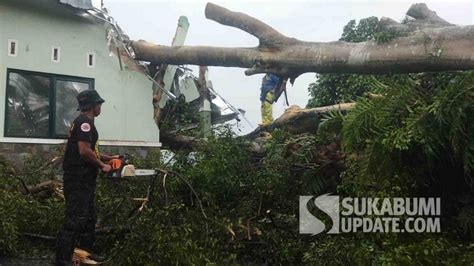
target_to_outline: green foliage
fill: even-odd
[[[310,84],[308,89],[310,93],[310,100],[308,101],[307,108],[311,108],[331,105],[339,103],[350,102],[354,101],[358,97],[362,96],[365,92],[369,91],[370,83],[370,76],[347,74],[316,74],[316,81]]]
[[[461,209],[457,218],[461,228],[462,228],[464,232],[463,233],[472,239],[474,239],[474,206],[470,205],[472,206],[466,206]]]
[[[434,161],[440,159],[441,154],[449,155],[446,159],[456,159],[462,163],[467,175],[472,171],[473,141],[472,135],[473,129],[469,118],[474,115],[472,105],[474,98],[474,73],[468,72],[453,77],[451,81],[435,84],[428,88],[420,81],[421,77],[414,79],[409,77],[385,84],[373,79],[373,89],[383,96],[374,99],[360,98],[355,108],[344,119],[344,125],[342,132],[345,150],[352,152],[364,149],[367,161],[373,158],[375,165],[388,156],[416,151],[422,152],[428,161]]]
[[[349,102],[354,101],[357,97],[362,96],[365,92],[369,91],[371,76],[367,75],[339,74],[316,74],[316,81],[310,84],[308,90],[310,94],[310,100],[308,101],[307,108],[311,108],[330,105],[338,103]],[[355,20],[350,20],[346,26],[345,26],[340,40],[348,42],[361,42],[374,39],[377,34],[378,17],[370,17],[369,18],[361,19],[357,25]]]
[[[268,144],[268,148],[273,151],[272,160],[277,165],[266,164],[264,169],[255,169],[244,139],[236,138],[230,129],[223,129],[205,144],[191,154],[177,154],[170,169],[178,175],[171,174],[167,176],[165,184],[156,192],[157,196],[142,212],[129,218],[126,215],[132,206],[124,199],[130,195],[138,195],[147,188],[135,182],[133,186],[114,185],[100,182],[98,194],[99,204],[113,210],[103,222],[114,225],[120,224],[124,230],[100,239],[100,246],[117,262],[128,265],[135,264],[148,264],[152,261],[161,264],[197,264],[262,263],[295,262],[300,261],[302,243],[295,232],[297,202],[284,200],[288,197],[295,197],[301,188],[293,185],[303,183],[286,175],[287,171],[275,178],[265,171],[277,167],[284,169],[283,160],[298,161],[292,156],[285,155],[286,147],[283,143],[286,135],[282,132],[279,138],[275,133],[275,140]],[[190,186],[195,190],[199,198],[190,190]],[[118,195],[114,201],[110,194]],[[121,206],[111,209],[111,205]],[[248,239],[249,233],[252,241]]]
[[[211,201],[230,201],[239,196],[240,187],[250,185],[248,180],[251,167],[249,157],[244,147],[244,143],[238,140],[233,140],[235,136],[229,127],[217,132],[218,135],[210,138],[205,146],[188,156],[188,154],[183,154],[177,157],[173,168],[185,176],[190,177],[193,184],[198,190],[205,189],[212,197]],[[188,166],[193,164],[193,168]]]
[[[379,22],[378,18],[374,16],[363,19],[361,19],[357,25],[355,20],[350,21],[344,26],[342,35],[340,39],[341,41],[352,42],[362,42],[374,39],[374,37],[377,31],[377,27]]]
[[[304,255],[304,262],[307,264],[315,264],[320,265],[322,261],[331,262],[330,265],[346,265],[350,264],[361,265],[459,265],[469,264],[472,260],[474,256],[474,246],[461,244],[461,240],[453,238],[446,234],[440,236],[434,235],[403,236],[399,237],[395,235],[383,234],[369,235],[365,234],[358,234],[346,236],[322,236],[317,243],[312,243],[308,250]]]
[[[145,196],[151,180],[147,178],[137,178],[123,183],[99,178],[97,192],[99,223],[105,232],[98,235],[97,244],[102,254],[111,259],[111,264],[130,265],[175,264],[323,264],[415,264],[463,264],[472,261],[474,254],[473,246],[461,239],[463,232],[456,226],[443,227],[444,235],[423,235],[363,234],[303,236],[298,234],[298,195],[317,195],[337,190],[340,195],[371,195],[380,197],[408,195],[414,183],[411,176],[384,175],[369,184],[359,178],[361,157],[349,155],[342,169],[337,160],[339,148],[337,143],[342,127],[343,133],[348,127],[372,127],[378,119],[396,120],[385,112],[383,119],[370,104],[364,104],[353,112],[362,118],[364,108],[376,113],[362,125],[350,121],[352,113],[346,115],[334,111],[323,118],[317,134],[292,135],[283,131],[275,131],[266,145],[266,154],[262,157],[253,157],[245,139],[235,137],[231,130],[223,129],[191,154],[177,153],[171,165],[163,165],[158,154],[152,155],[144,160],[134,159],[134,164],[140,167],[167,167],[170,171],[166,178],[155,179],[155,189],[151,199],[141,211],[133,211],[142,204],[131,199]],[[9,214],[3,222],[0,244],[3,255],[40,254],[51,253],[54,245],[28,241],[21,233],[28,232],[54,236],[62,218],[62,201],[56,198],[43,199],[19,194],[13,188],[19,187],[18,181],[11,178],[2,179],[2,189],[0,205],[0,214]],[[393,101],[408,103],[411,109],[426,102],[431,103],[437,102],[418,90],[414,95],[407,90],[399,93],[411,101],[388,96],[405,87],[395,89],[390,85],[374,81],[377,91]],[[353,146],[344,146],[356,154],[365,150],[369,139],[381,141],[388,123],[380,120],[381,129],[372,132],[359,129],[358,138],[353,138]],[[379,144],[382,151],[412,149],[411,141],[401,146],[390,143]],[[386,102],[387,108],[397,111],[392,116],[410,117],[409,107],[398,108]],[[466,208],[458,218],[472,228],[472,213]],[[445,93],[443,89],[432,89],[438,94]],[[40,167],[32,162],[27,162],[30,167]],[[385,98],[377,98],[370,101],[384,101]],[[342,177],[337,174],[346,169]],[[5,173],[12,172],[6,167]],[[405,84],[413,84],[408,79]],[[397,122],[404,125],[403,119]],[[30,222],[39,221],[37,225]]]
[[[443,199],[443,212],[445,216],[443,231],[448,233],[441,236],[426,235],[393,237],[385,235],[320,236],[317,243],[304,256],[304,262],[311,264],[329,260],[337,264],[463,264],[471,261],[474,254],[472,245],[464,239],[473,239],[474,225],[472,217],[473,213],[472,171],[474,162],[473,141],[474,128],[472,123],[474,78],[473,72],[447,72],[400,75],[358,75],[330,74],[316,75],[317,80],[308,87],[311,95],[307,108],[356,101],[356,107],[346,114],[330,113],[323,120],[319,129],[332,129],[333,139],[342,138],[342,147],[347,155],[346,168],[337,187],[338,195],[372,197],[409,196],[418,196],[422,195],[439,196]],[[354,42],[374,40],[378,43],[387,42],[398,36],[393,32],[377,32],[375,25],[362,20],[358,25],[352,20],[344,29],[342,40]],[[375,93],[378,97],[364,97],[367,92]]]
[[[18,217],[11,215],[14,211],[16,203],[19,200],[12,195],[3,191],[0,191],[0,209],[0,217],[3,217],[0,221],[0,256],[8,255],[16,252],[18,243],[18,226],[15,220]]]
[[[20,171],[16,170],[14,166],[10,164],[3,159],[0,160],[0,235],[0,256],[15,255],[26,256],[31,257],[43,255],[53,247],[55,243],[35,243],[30,239],[21,235],[24,233],[30,233],[46,235],[55,235],[62,222],[63,210],[63,204],[62,200],[44,195],[39,195],[39,197],[34,197],[30,195],[21,195],[24,190],[18,178],[22,179],[26,185],[32,185],[36,184],[41,180],[48,179],[58,172],[52,169],[48,169],[44,172],[40,173],[36,170],[44,168],[45,164],[44,160],[39,159],[32,157],[26,157]]]

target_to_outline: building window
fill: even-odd
[[[8,69],[7,74],[8,83],[6,93],[6,103],[4,137],[11,137],[42,138],[66,138],[71,122],[78,116],[76,95],[80,92],[89,89],[94,89],[94,80],[92,79],[65,76]]]
[[[16,40],[9,39],[8,42],[8,55],[11,56],[17,56],[18,52],[18,41]]]
[[[54,46],[53,45],[51,52],[51,58],[52,62],[59,63],[60,61],[60,47]]]
[[[93,53],[87,53],[87,66],[91,68],[94,68],[95,66],[95,54]]]

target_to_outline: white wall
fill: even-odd
[[[107,44],[105,25],[93,24],[82,18],[76,16],[58,13],[53,11],[37,10],[30,8],[23,8],[12,6],[6,3],[0,3],[0,138],[4,136],[4,126],[7,68],[20,69],[32,71],[89,78],[95,79],[95,88],[106,101],[102,107],[102,114],[95,120],[100,136],[100,140],[127,142],[145,142],[159,144],[159,131],[153,121],[152,90],[152,83],[140,72],[130,69],[124,64],[124,71],[120,70],[119,62],[116,55],[111,56]],[[8,39],[19,40],[18,57],[11,57],[7,55],[7,49]],[[55,63],[51,61],[51,46],[61,46],[61,63]],[[87,52],[92,52],[96,54],[96,68],[87,68]]]

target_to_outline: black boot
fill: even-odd
[[[62,229],[59,233],[57,238],[56,249],[55,265],[59,265],[63,266],[68,265],[72,265],[72,257],[75,244],[75,236],[74,232],[64,229]]]

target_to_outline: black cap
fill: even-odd
[[[96,104],[101,104],[105,102],[105,100],[101,98],[97,91],[92,89],[91,90],[87,90],[80,92],[77,96],[78,103],[79,105],[78,110],[85,110],[93,108]]]

